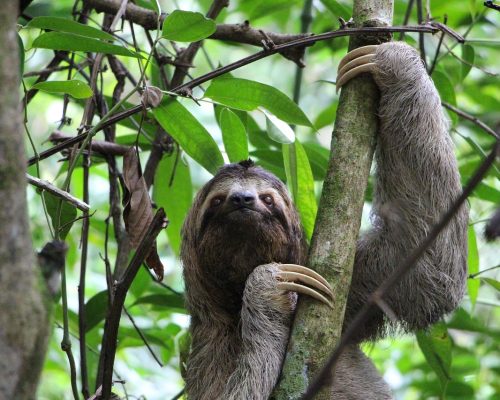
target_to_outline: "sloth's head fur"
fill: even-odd
[[[192,312],[199,307],[191,302],[200,301],[200,293],[207,293],[204,302],[212,302],[230,312],[237,312],[241,304],[241,298],[246,279],[255,267],[271,262],[292,263],[299,263],[303,261],[305,245],[299,218],[285,186],[276,176],[253,164],[250,160],[224,166],[199,192],[184,224],[181,256],[184,266],[184,271],[188,300],[188,305]],[[195,291],[197,296],[189,296]]]

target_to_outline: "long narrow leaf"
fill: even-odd
[[[295,204],[299,212],[306,237],[310,240],[313,232],[317,211],[317,205],[314,190],[314,180],[310,164],[306,153],[300,142],[297,139],[293,145],[283,145],[283,155],[285,167],[285,171],[287,171],[287,178],[292,180],[291,184],[294,197]]]
[[[41,35],[34,40],[32,47],[37,48],[42,48],[55,50],[91,52],[111,54],[137,58],[141,56],[121,46],[116,45],[101,41],[102,40],[93,39],[70,33],[58,32],[48,32]]]
[[[470,276],[479,272],[479,256],[476,237],[473,225],[469,225],[467,233],[468,237],[468,272]],[[468,294],[471,302],[474,307],[477,299],[480,283],[479,279],[468,279],[467,282]]]
[[[183,161],[176,152],[168,157],[163,157],[158,166],[153,188],[153,199],[157,206],[164,208],[169,220],[169,224],[166,230],[170,245],[176,255],[179,255],[180,241],[181,241],[180,234],[183,222],[191,205],[193,193],[189,168]]]
[[[231,162],[236,162],[247,159],[249,155],[248,150],[248,139],[245,127],[238,116],[233,112],[225,107],[220,114],[220,129],[221,127],[223,141],[226,152]]]
[[[168,99],[163,101],[161,105],[153,109],[153,115],[160,125],[176,140],[186,153],[211,173],[215,174],[219,167],[223,165],[224,161],[219,149],[216,143],[209,133],[201,123],[181,104],[176,100]]]
[[[255,109],[260,106],[287,123],[299,125],[312,126],[304,112],[299,108],[297,104],[280,91],[272,86],[249,80],[229,77],[224,77],[213,80],[205,93],[205,97],[209,98],[219,103],[229,107],[245,111],[250,111]]]
[[[114,41],[114,37],[110,34],[102,30],[86,25],[77,22],[69,19],[57,17],[40,16],[33,19],[25,26],[29,28],[37,28],[50,30],[60,32],[71,33],[83,36],[89,38],[104,40]]]

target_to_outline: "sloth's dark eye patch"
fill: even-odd
[[[225,198],[224,196],[217,196],[213,198],[212,198],[210,202],[210,207],[216,207],[220,206],[223,202]]]
[[[260,197],[261,199],[266,205],[271,206],[274,204],[274,200],[272,196],[267,194],[265,195],[261,195]]]

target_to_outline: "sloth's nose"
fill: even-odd
[[[230,195],[230,200],[233,204],[238,205],[252,205],[254,204],[256,199],[255,195],[251,192],[247,191],[244,191],[240,192],[236,192]]]

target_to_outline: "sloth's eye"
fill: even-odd
[[[218,197],[214,197],[210,202],[210,206],[213,207],[217,207],[221,205],[224,199],[223,197],[219,196]]]
[[[261,196],[262,201],[267,205],[269,205],[269,206],[274,204],[274,200],[272,196],[268,195],[265,195]]]

